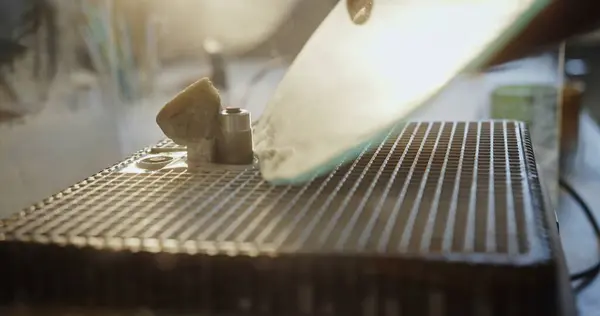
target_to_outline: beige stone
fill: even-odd
[[[157,123],[167,137],[171,138],[176,143],[182,145],[186,145],[197,143],[206,140],[211,140],[215,138],[218,131],[218,115],[221,108],[221,102],[218,90],[213,85],[211,81],[207,78],[202,78],[185,89],[178,94],[161,109],[156,118]]]

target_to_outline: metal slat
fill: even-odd
[[[139,243],[146,239],[169,241],[176,248],[183,243],[233,247],[237,244],[254,244],[259,252],[262,245],[270,251],[332,252],[429,253],[500,253],[514,255],[527,253],[534,233],[524,159],[519,126],[516,122],[469,123],[410,123],[391,132],[387,140],[371,150],[366,150],[355,160],[339,167],[328,175],[299,187],[286,186],[276,187],[264,182],[256,169],[234,171],[226,169],[201,170],[193,174],[181,169],[160,170],[152,173],[132,174],[113,172],[90,183],[74,195],[66,195],[36,211],[15,219],[2,229],[6,236],[48,239],[139,239]],[[157,148],[181,148],[166,142]]]
[[[539,219],[547,215],[539,202],[541,195],[528,133],[521,123],[502,121],[494,122],[415,122],[396,127],[383,142],[364,149],[358,158],[341,165],[327,175],[298,186],[273,186],[265,182],[256,168],[236,169],[217,166],[190,171],[179,167],[139,173],[126,171],[148,155],[184,150],[168,140],[156,145],[0,223],[0,264],[6,265],[6,290],[0,292],[0,299],[14,295],[13,300],[62,300],[104,305],[167,307],[189,306],[209,312],[233,311],[271,315],[292,314],[296,312],[337,315],[409,314],[414,315],[452,315],[501,314],[510,302],[512,287],[523,290],[519,302],[546,302],[554,289],[552,249],[546,238],[547,231]],[[525,305],[515,306],[515,314],[535,307]]]

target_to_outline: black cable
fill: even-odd
[[[565,190],[580,206],[586,218],[592,227],[593,231],[599,242],[600,242],[600,226],[593,214],[590,208],[580,195],[563,179],[559,179],[559,184],[563,190]],[[583,280],[582,283],[575,287],[575,291],[579,292],[591,284],[600,273],[600,260],[592,266],[582,271],[571,274],[570,277],[571,281],[576,281]]]

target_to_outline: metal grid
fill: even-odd
[[[148,248],[153,251],[244,252],[306,252],[310,253],[353,252],[396,254],[453,254],[494,253],[515,256],[528,253],[541,240],[535,231],[536,221],[531,199],[526,152],[523,147],[521,125],[511,122],[488,123],[412,123],[400,129],[378,147],[364,152],[358,159],[338,168],[328,175],[301,186],[274,187],[262,180],[258,170],[251,169],[239,172],[223,169],[198,170],[195,174],[179,169],[137,174],[110,172],[91,181],[77,190],[77,194],[62,194],[37,210],[6,221],[3,230],[5,238],[62,243],[110,245],[119,248]],[[157,147],[170,147],[167,141]]]
[[[216,168],[188,171],[183,168],[166,168],[155,172],[129,173],[123,171],[153,152],[149,147],[130,158],[0,223],[0,272],[4,272],[0,302],[39,303],[58,302],[66,305],[190,309],[213,313],[233,313],[271,315],[558,315],[562,304],[557,296],[557,277],[560,273],[549,238],[548,216],[543,206],[533,153],[526,129],[520,123],[499,121],[467,123],[412,123],[391,132],[389,138],[325,176],[301,186],[271,186],[263,181],[257,169],[236,170]],[[156,145],[183,151],[168,141]]]

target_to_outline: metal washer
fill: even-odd
[[[164,155],[152,155],[154,156],[149,156],[139,161],[137,164],[138,167],[143,169],[152,170],[158,170],[166,166],[172,162],[174,160],[173,157],[168,156]]]

